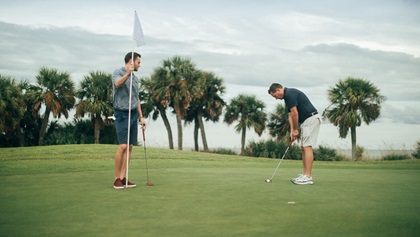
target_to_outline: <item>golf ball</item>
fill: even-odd
[[[266,180],[267,183],[271,183],[271,180],[269,179]]]

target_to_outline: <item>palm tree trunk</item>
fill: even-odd
[[[179,102],[175,102],[174,105],[176,116],[177,121],[178,137],[178,150],[183,150],[182,146],[183,140],[182,142],[183,137],[182,126],[182,120],[180,108]]]
[[[245,145],[246,133],[246,129],[245,125],[242,129],[241,145],[241,154],[239,155],[244,155],[245,153]]]
[[[44,137],[46,133],[47,128],[49,120],[49,116],[51,111],[50,107],[49,109],[47,106],[44,115],[44,117],[42,123],[39,136],[39,145],[42,146],[44,142]]]
[[[100,126],[101,122],[100,120],[100,116],[96,115],[94,119],[94,136],[95,144],[99,144],[100,132]]]
[[[22,130],[20,129],[16,129],[18,130],[17,134],[19,142],[19,146],[21,147],[25,146],[25,142],[24,133],[20,131]]]
[[[173,141],[173,137],[170,124],[168,118],[167,118],[165,110],[161,108],[159,108],[160,113],[166,129],[168,134],[169,148],[173,150],[174,148]]]
[[[204,149],[205,152],[209,152],[209,150],[206,138],[205,130],[202,118],[202,111],[199,111],[197,115],[198,123],[201,131],[201,135]]]
[[[195,117],[194,122],[194,141],[195,151],[199,152],[197,151],[199,151],[198,139],[199,123],[197,117]]]
[[[352,160],[355,161],[356,159],[356,144],[357,146],[356,141],[356,127],[354,126],[352,127],[351,128],[351,134],[352,150]]]

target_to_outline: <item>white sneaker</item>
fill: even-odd
[[[304,175],[302,174],[298,174],[298,176],[297,177],[292,179],[291,181],[293,182],[298,179],[302,177]]]
[[[291,181],[295,184],[303,185],[310,184],[312,185],[313,183],[313,178],[311,177],[307,177],[306,175],[302,175],[298,177],[295,179]]]

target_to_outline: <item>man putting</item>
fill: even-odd
[[[268,93],[276,99],[284,100],[288,114],[288,119],[290,126],[290,135],[292,140],[298,137],[299,133],[299,125],[301,129],[300,143],[302,154],[303,172],[298,177],[291,180],[294,184],[299,184],[303,185],[308,184],[313,184],[312,171],[314,156],[312,147],[316,145],[319,131],[322,120],[317,111],[308,98],[304,93],[294,88],[287,88],[277,83],[273,83],[269,88]]]
[[[141,55],[135,52],[128,52],[124,58],[125,66],[115,70],[112,77],[113,87],[113,102],[115,121],[115,126],[119,145],[115,157],[115,172],[114,189],[123,189],[125,185],[130,188],[137,186],[126,179],[127,163],[127,152],[129,152],[129,161],[131,158],[133,144],[137,144],[138,123],[138,119],[144,129],[146,124],[142,114],[139,97],[139,88],[140,82],[137,76],[132,73],[140,68]],[[131,108],[129,108],[130,79],[132,76]],[[129,149],[127,144],[128,134],[128,129],[130,129],[129,145]],[[130,126],[128,126],[129,116],[130,111]]]

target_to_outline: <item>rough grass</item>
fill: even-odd
[[[210,236],[420,236],[419,178],[420,160],[361,162],[315,162],[314,171],[315,184],[311,186],[295,186],[288,181],[301,172],[301,162],[284,160],[272,183],[268,184],[263,181],[270,177],[279,160],[147,148],[150,180],[155,186],[145,186],[144,153],[143,147],[136,147],[130,167],[129,179],[138,184],[137,188],[126,190],[116,190],[112,188],[115,145],[70,145],[62,146],[0,149],[0,234],[4,236]]]

